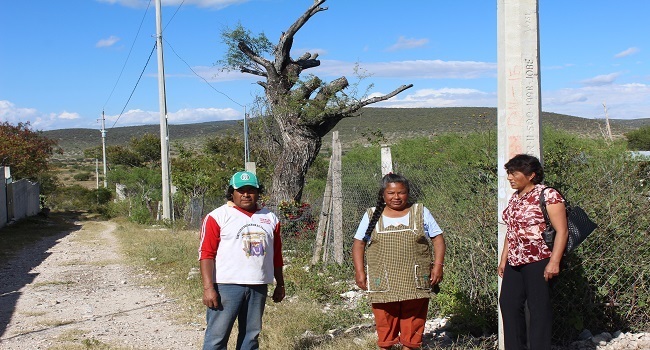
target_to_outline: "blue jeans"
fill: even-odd
[[[258,337],[262,327],[262,320],[268,288],[266,284],[258,285],[218,284],[214,286],[218,293],[219,308],[215,309],[208,308],[206,314],[207,325],[204,340],[203,350],[217,350],[226,349],[232,328],[236,318],[238,322],[237,350],[252,350],[259,349]]]

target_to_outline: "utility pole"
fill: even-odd
[[[500,220],[503,210],[507,207],[508,200],[514,191],[508,184],[506,171],[503,165],[513,156],[523,153],[536,156],[543,162],[542,153],[540,120],[541,114],[541,99],[539,37],[539,21],[538,0],[497,0],[497,51],[498,131],[498,213],[496,217],[498,221],[498,252],[495,256],[495,269],[499,262],[501,253],[504,247],[507,226]],[[504,349],[503,336],[503,327],[500,310],[498,327],[499,349]],[[500,292],[502,279],[498,277],[498,286]]]
[[[162,185],[162,198],[163,220],[171,220],[171,190],[170,181],[169,158],[169,148],[168,143],[169,139],[167,127],[167,114],[164,70],[162,32],[161,0],[156,0],[156,11],[157,47],[158,69],[159,100],[160,112],[160,129],[161,151]]]
[[[102,139],[103,164],[104,184],[104,188],[108,188],[107,179],[107,167],[106,146],[106,137],[105,122],[105,118],[104,111],[102,111],[102,127],[101,131]]]
[[[244,137],[245,157],[245,163],[247,163],[250,161],[249,156],[249,146],[248,139],[249,141],[248,134],[248,117],[245,106],[244,108]]]

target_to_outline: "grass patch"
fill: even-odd
[[[303,267],[311,257],[295,254],[290,260],[285,268],[285,279],[287,283],[287,298],[282,302],[277,304],[268,299],[264,317],[264,327],[259,339],[263,348],[276,349],[288,349],[301,348],[301,336],[308,331],[313,334],[322,335],[333,329],[343,329],[359,323],[362,316],[359,309],[345,307],[339,294],[350,289],[347,282],[353,275],[346,268],[322,267],[312,267],[314,272],[307,272]],[[118,219],[119,226],[115,231],[124,254],[133,267],[152,277],[142,282],[163,289],[181,305],[175,316],[178,322],[204,325],[205,308],[202,302],[202,285],[199,275],[190,273],[198,268],[197,251],[199,242],[198,231],[174,231],[170,229],[146,230],[144,226]],[[231,342],[236,340],[236,328],[231,335]],[[319,344],[312,344],[307,348],[320,349]],[[353,349],[364,349],[353,342]],[[271,293],[274,286],[270,286]]]
[[[77,283],[74,281],[50,281],[48,282],[40,282],[34,283],[32,284],[34,288],[37,288],[49,286],[68,285],[72,285]]]
[[[44,326],[49,328],[53,328],[70,324],[74,323],[74,321],[68,320],[42,320],[38,322],[39,325]]]
[[[102,241],[101,232],[104,226],[100,223],[96,222],[86,222],[83,229],[80,234],[75,236],[74,241],[81,242]]]
[[[124,347],[111,345],[91,337],[87,337],[88,331],[77,329],[73,329],[62,333],[56,338],[59,343],[47,348],[51,350],[82,350],[86,349],[105,350],[124,350],[128,348]]]
[[[57,340],[62,341],[69,342],[73,342],[78,341],[81,339],[83,339],[84,335],[88,334],[89,332],[84,330],[78,329],[74,329],[61,333],[57,338]]]
[[[151,279],[143,279],[142,283],[159,287],[164,287],[165,293],[177,300],[181,307],[176,316],[178,321],[184,323],[192,323],[203,322],[204,307],[202,303],[202,287],[200,276],[189,273],[194,269],[198,268],[198,255],[197,251],[199,240],[197,232],[187,231],[173,231],[169,229],[147,230],[143,226],[123,220],[116,220],[118,228],[114,231],[120,242],[121,249],[129,264],[145,275],[151,276]]]

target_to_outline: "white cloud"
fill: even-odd
[[[80,117],[78,113],[74,113],[64,112],[60,114],[55,118],[61,119],[72,120],[79,119]]]
[[[650,93],[650,85],[636,83],[632,84],[614,84],[582,87],[573,89],[569,88],[552,91],[542,91],[543,110],[546,111],[571,115],[588,118],[604,118],[603,102],[607,105],[609,117],[615,119],[625,119],[650,118],[650,101],[647,97]]]
[[[197,123],[201,122],[216,121],[233,120],[242,119],[242,112],[231,108],[197,108],[195,109],[182,109],[168,115],[169,123],[176,124]]]
[[[112,35],[108,38],[99,40],[96,44],[95,46],[99,48],[104,47],[108,47],[112,46],[120,40],[120,38]]]
[[[619,53],[614,56],[616,58],[620,58],[628,56],[636,53],[640,51],[639,49],[635,47],[631,47]]]
[[[381,102],[371,105],[374,107],[402,108],[448,107],[496,107],[497,100],[496,93],[491,93],[469,88],[442,88],[440,89],[421,89],[409,94],[405,92],[386,101]],[[383,93],[373,93],[369,98],[385,94]]]
[[[80,118],[80,114],[76,113],[65,112],[59,113],[43,113],[34,108],[26,108],[18,107],[13,103],[3,99],[0,103],[0,122],[8,122],[12,124],[25,123],[30,122],[30,127],[34,130],[46,130],[75,127],[72,122],[73,120],[75,125]]]
[[[36,109],[30,108],[20,108],[15,106],[12,102],[5,100],[0,100],[0,122],[8,122],[12,124],[16,124],[20,122],[29,122],[31,123],[39,117],[39,114]]]
[[[186,76],[196,77],[196,75],[209,82],[224,82],[228,81],[249,80],[256,80],[262,78],[238,71],[221,71],[221,67],[211,66],[196,66],[191,68],[197,75],[191,74]],[[167,77],[177,76],[178,75],[166,74]]]
[[[65,111],[61,113],[43,113],[33,108],[20,108],[8,100],[0,100],[0,122],[8,122],[12,124],[25,123],[29,122],[32,129],[37,130],[45,130],[75,128],[83,128],[100,129],[101,125],[97,119],[85,118],[85,120],[77,113]],[[188,108],[168,113],[168,124],[175,124],[199,123],[213,121],[236,120],[243,118],[243,112],[230,108]],[[134,109],[123,113],[121,117],[117,115],[106,115],[106,128],[153,124],[160,124],[160,111],[147,111],[140,109]]]
[[[424,39],[406,38],[401,35],[398,39],[397,43],[394,44],[386,49],[386,51],[394,51],[411,49],[421,47],[426,45],[429,41],[429,39],[423,38]]]
[[[581,81],[582,84],[588,86],[596,86],[612,84],[620,75],[621,73],[615,72],[617,73],[612,73],[604,75],[599,75],[592,78],[586,79]]]
[[[389,77],[425,79],[470,79],[490,77],[496,77],[496,71],[497,67],[496,63],[465,61],[420,60],[419,60],[413,60],[409,61],[380,62],[370,63],[360,62],[359,67],[375,78]],[[331,76],[337,76],[353,74],[356,63],[340,61],[321,61],[321,65],[312,71],[316,74],[323,74]]]
[[[194,109],[182,109],[175,112],[168,112],[167,119],[169,124],[182,124],[208,122],[213,121],[236,120],[242,118],[242,112],[229,108],[196,108]],[[134,109],[124,112],[121,116],[117,115],[105,115],[107,128],[139,125],[160,124],[160,111],[147,111],[140,109]]]

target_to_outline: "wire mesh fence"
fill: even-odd
[[[650,329],[650,205],[648,186],[650,179],[650,162],[633,160],[622,152],[602,152],[587,155],[583,152],[569,152],[563,147],[548,147],[550,154],[545,157],[546,183],[561,190],[572,203],[581,205],[600,227],[573,253],[563,259],[563,272],[553,283],[552,291],[554,304],[554,339],[556,343],[566,343],[576,339],[581,330],[602,331],[646,331]],[[432,301],[430,313],[450,315],[450,325],[476,335],[493,334],[497,331],[497,276],[498,252],[497,175],[495,151],[487,151],[459,161],[453,154],[431,158],[396,156],[393,169],[410,180],[412,200],[425,204],[444,231],[447,248],[445,263],[445,275],[440,292]],[[342,186],[344,254],[343,268],[349,271],[349,279],[353,281],[353,270],[350,252],[354,234],[367,207],[376,206],[381,178],[379,152],[369,152],[366,157],[344,157],[342,165]],[[319,215],[322,211],[322,193],[306,190],[302,203],[289,203],[274,209],[282,219],[285,249],[310,255],[314,246]],[[224,200],[212,198],[206,201],[200,211],[206,213]],[[324,245],[331,247],[332,234]],[[334,254],[331,249],[324,254]]]

